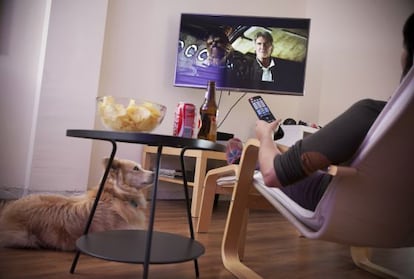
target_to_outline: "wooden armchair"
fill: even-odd
[[[246,181],[251,180],[252,176],[249,171],[250,171],[256,167],[256,160],[251,159],[252,153],[256,152],[250,150],[252,145],[258,140],[250,139],[244,147],[242,155],[240,159],[240,164],[234,164],[210,170],[207,172],[203,186],[201,203],[200,208],[200,212],[196,228],[197,233],[204,233],[208,231],[211,222],[214,200],[216,194],[232,195],[234,188],[239,180]],[[287,147],[283,145],[278,145],[281,150],[287,149]],[[250,162],[246,162],[247,159]]]
[[[237,181],[239,172],[239,165],[234,164],[210,170],[206,175],[205,180],[203,186],[199,217],[197,222],[196,229],[197,233],[202,233],[207,232],[211,222],[213,208],[215,197],[218,194],[232,195],[234,187]],[[222,179],[222,183],[220,183],[220,179]]]
[[[414,246],[414,182],[411,172],[414,155],[414,72],[412,68],[370,130],[356,154],[349,167],[331,167],[330,172],[335,176],[314,212],[302,208],[276,188],[271,188],[264,185],[260,173],[253,173],[259,146],[257,141],[249,141],[244,151],[244,159],[240,167],[239,178],[235,186],[222,243],[222,260],[226,268],[238,278],[262,278],[242,262],[248,211],[253,205],[251,193],[255,192],[253,200],[257,200],[257,192],[275,208],[306,238],[329,241],[349,245],[352,258],[355,264],[363,269],[380,276],[400,277],[398,274],[375,264],[370,261],[370,248],[397,248]]]

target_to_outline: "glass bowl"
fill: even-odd
[[[146,100],[141,100],[133,98],[125,97],[101,96],[103,97],[97,97],[97,114],[105,128],[115,131],[146,132],[153,131],[162,121],[166,113],[166,106]]]

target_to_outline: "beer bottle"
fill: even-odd
[[[217,138],[217,124],[216,120],[218,109],[215,99],[215,81],[209,81],[208,84],[204,102],[200,108],[200,112],[201,126],[199,130],[197,138],[202,139],[210,140],[215,142]]]

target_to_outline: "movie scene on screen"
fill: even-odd
[[[209,80],[215,80],[217,89],[245,92],[258,92],[271,94],[304,95],[305,75],[310,27],[310,19],[302,18],[262,17],[221,15],[182,14],[180,23],[174,85],[184,87],[205,88]]]

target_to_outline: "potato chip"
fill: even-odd
[[[98,98],[98,113],[104,125],[114,130],[123,131],[151,131],[162,121],[166,108],[160,105],[147,102],[137,105],[135,99],[130,99],[127,107],[120,103],[116,103],[116,99],[111,96],[107,96]]]

